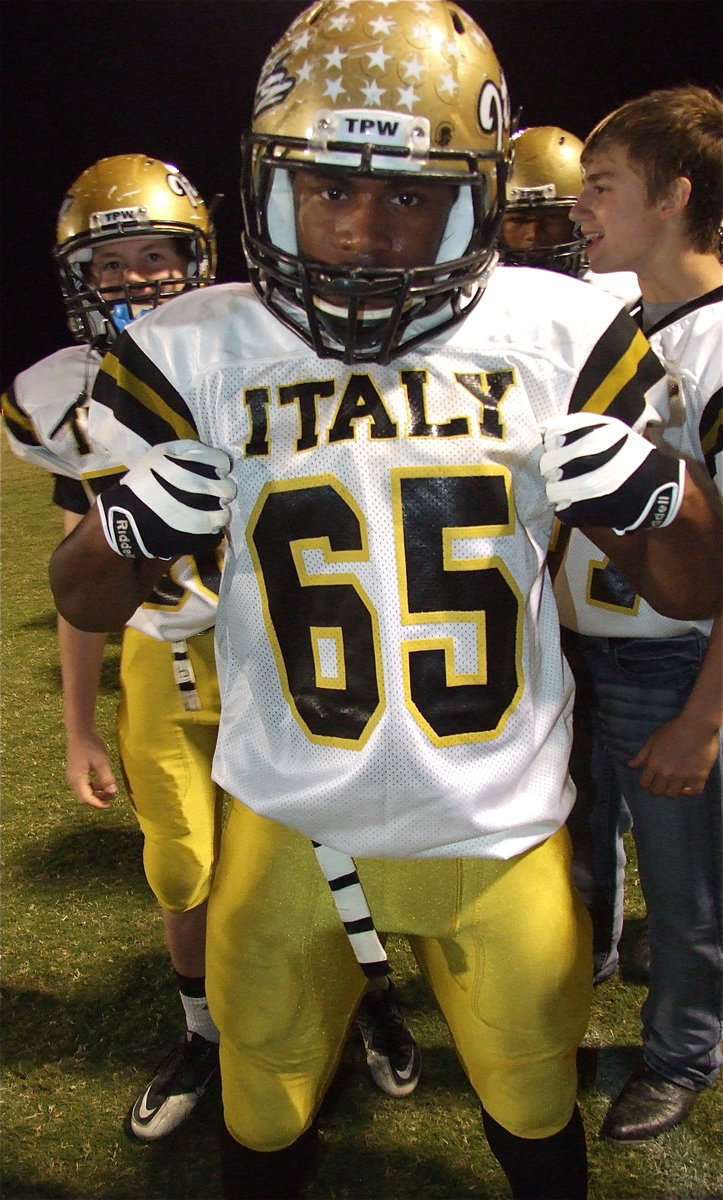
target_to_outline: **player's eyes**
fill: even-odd
[[[413,207],[421,203],[421,198],[417,193],[409,192],[404,192],[393,197],[392,202],[394,204],[406,208]]]
[[[345,198],[347,194],[340,186],[329,185],[320,190],[320,195],[325,199],[331,201],[335,201]]]

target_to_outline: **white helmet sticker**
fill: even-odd
[[[396,168],[403,171],[418,169],[422,165],[419,160],[427,157],[430,147],[430,123],[428,119],[391,111],[372,109],[357,109],[335,110],[329,109],[318,112],[309,135],[310,144],[316,152],[315,162],[343,165],[358,165],[361,156],[348,150],[351,145],[373,145],[375,149],[371,162],[373,166]],[[385,146],[395,151],[406,150],[406,155],[385,156]],[[332,143],[343,143],[347,152],[329,148]]]
[[[176,195],[180,197],[185,195],[193,207],[197,207],[200,200],[200,196],[198,192],[186,177],[180,172],[176,171],[167,175],[167,182],[170,189]]]
[[[130,207],[96,212],[91,213],[89,217],[89,227],[91,231],[98,232],[110,227],[114,227],[120,224],[144,222],[148,220],[148,209],[144,206],[134,206]]]
[[[478,104],[478,116],[481,129],[487,134],[494,134],[496,138],[496,149],[501,150],[503,143],[503,133],[509,123],[509,98],[504,77],[502,74],[500,88],[490,79],[486,80],[480,92]]]

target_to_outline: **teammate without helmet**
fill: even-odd
[[[76,339],[105,349],[134,317],[185,290],[214,283],[216,267],[216,236],[208,209],[196,189],[175,166],[141,154],[126,154],[103,158],[84,171],[70,187],[59,211],[54,252],[70,330]],[[119,272],[112,269],[119,241],[144,239],[145,267],[133,282],[121,281]],[[164,261],[164,248],[169,237],[180,260],[180,267]],[[104,252],[104,275],[95,276],[92,263]]]
[[[631,826],[647,910],[650,986],[643,1008],[642,1071],[635,1071],[606,1115],[601,1134],[615,1141],[642,1141],[679,1124],[722,1071],[720,998],[723,984],[723,923],[719,900],[723,849],[721,765],[721,617],[709,624],[667,620],[646,603],[580,531],[573,531],[555,586],[561,619],[569,629],[573,651],[582,655],[581,676],[591,693],[591,727],[583,741],[593,748],[590,770],[594,785],[593,864],[602,903],[595,905],[601,954],[597,966],[603,977],[615,969],[623,917],[623,832]],[[664,443],[709,474],[712,488],[723,494],[723,272],[719,258],[719,229],[723,207],[723,105],[720,95],[699,86],[684,85],[651,92],[629,101],[605,117],[587,137],[582,155],[584,185],[573,214],[588,242],[589,259],[603,285],[610,273],[633,271],[640,299],[632,312],[668,372],[671,410],[661,433]]]
[[[481,1105],[486,1136],[515,1196],[579,1200],[587,1193],[584,1132],[576,1101],[576,1049],[586,1026],[592,983],[589,924],[571,880],[566,821],[574,796],[568,773],[572,684],[562,656],[547,558],[552,516],[593,525],[603,553],[624,556],[663,608],[714,605],[720,597],[709,567],[721,525],[677,460],[660,454],[636,432],[654,415],[647,398],[662,383],[662,370],[638,328],[608,294],[557,274],[492,269],[510,129],[504,77],[487,38],[463,9],[447,1],[320,0],[299,16],[263,68],[243,174],[252,285],[234,284],[187,296],[131,325],[105,358],[94,396],[90,427],[123,443],[134,464],[128,475],[55,553],[51,573],[56,597],[68,618],[92,627],[118,620],[156,576],[158,564],[106,537],[107,527],[127,518],[163,554],[190,530],[231,529],[216,631],[224,696],[215,775],[237,799],[230,807],[209,907],[209,1003],[220,1028],[224,1107],[223,1184],[228,1200],[300,1195],[314,1150],[315,1121],[364,985],[307,839],[352,855],[378,928],[409,935]],[[177,440],[192,438],[209,471],[205,504],[199,503],[199,474],[185,478]],[[609,530],[653,527],[658,531],[621,538]]]
[[[540,267],[576,276],[580,275],[584,261],[584,239],[577,234],[569,213],[582,188],[580,159],[583,143],[574,135],[556,126],[538,126],[521,130],[511,138],[513,165],[507,188],[507,202],[500,232],[499,245],[501,261],[508,265]]]

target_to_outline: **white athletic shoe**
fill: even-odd
[[[218,1045],[203,1038],[195,1032],[185,1036],[180,1044],[173,1048],[160,1064],[151,1083],[133,1105],[129,1114],[130,1127],[135,1136],[144,1140],[155,1140],[173,1131],[189,1116],[218,1068]]]
[[[419,1080],[421,1069],[421,1055],[417,1044],[407,1026],[398,1003],[393,998],[393,985],[387,990],[370,990],[363,996],[356,1019],[364,1044],[368,1066],[373,1080],[381,1090],[393,1097],[405,1097],[413,1092]]]

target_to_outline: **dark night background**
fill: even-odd
[[[2,72],[2,309],[0,313],[0,381],[5,387],[18,371],[70,341],[50,254],[58,208],[69,183],[101,156],[140,151],[180,166],[208,202],[217,191],[225,194],[218,218],[221,281],[244,277],[239,241],[239,137],[248,120],[255,79],[266,52],[305,3],[288,0],[5,0],[0,4]],[[720,77],[722,10],[719,0],[460,0],[490,37],[507,77],[514,110],[522,108],[522,125],[557,124],[584,138],[596,121],[624,100],[661,86],[688,81],[717,88]]]

